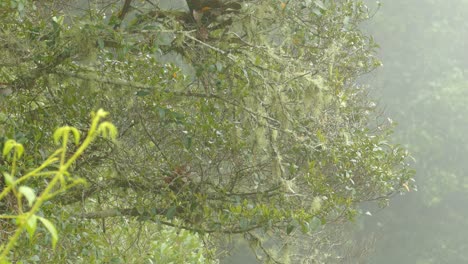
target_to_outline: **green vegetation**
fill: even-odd
[[[181,1],[180,9],[169,9],[163,0],[160,6],[150,1],[125,1],[121,3],[83,4],[79,2],[10,0],[0,3],[0,53],[0,136],[22,144],[28,155],[17,161],[1,160],[1,170],[9,187],[7,172],[17,171],[17,178],[26,177],[32,168],[39,168],[56,149],[49,141],[55,128],[66,124],[73,135],[83,134],[93,138],[95,127],[88,125],[88,112],[102,107],[112,114],[111,122],[120,130],[114,142],[99,138],[90,147],[76,137],[76,144],[87,147],[83,156],[79,147],[66,153],[68,138],[62,140],[61,163],[75,179],[85,180],[87,184],[58,192],[33,213],[55,224],[50,236],[41,231],[19,238],[9,260],[31,263],[202,263],[216,262],[223,240],[235,234],[241,234],[261,261],[273,263],[293,263],[316,260],[329,263],[337,260],[339,250],[333,246],[333,239],[340,237],[340,226],[358,215],[357,205],[364,201],[379,201],[384,206],[392,194],[412,188],[412,172],[407,163],[407,151],[387,141],[393,127],[378,117],[375,104],[368,98],[367,91],[356,83],[356,79],[381,64],[374,56],[375,43],[357,28],[369,15],[366,7],[361,1],[244,1],[199,7]],[[9,215],[21,215],[21,198],[15,203],[1,203],[2,209]],[[55,182],[32,178],[28,187],[37,193]],[[2,221],[3,230],[19,228],[12,221]],[[61,188],[67,186],[63,173],[57,173]],[[56,250],[49,250],[50,242],[58,238]],[[2,232],[1,242],[9,240],[9,232]]]
[[[2,245],[1,250],[0,260],[3,264],[23,232],[27,231],[31,240],[34,236],[37,228],[38,219],[42,223],[49,232],[52,240],[52,246],[55,248],[58,238],[57,230],[53,224],[47,219],[37,214],[45,202],[75,186],[84,183],[83,179],[79,178],[72,178],[68,171],[71,166],[83,153],[97,135],[101,134],[105,137],[113,139],[117,136],[117,130],[111,123],[105,122],[99,123],[100,119],[106,116],[106,112],[99,110],[94,116],[90,128],[86,137],[80,145],[80,133],[76,128],[67,126],[57,129],[53,136],[56,144],[61,144],[61,148],[56,151],[49,157],[37,168],[15,179],[18,162],[24,152],[24,148],[22,144],[18,143],[11,139],[6,141],[3,148],[3,156],[9,164],[11,168],[10,172],[3,172],[5,183],[0,194],[0,199],[7,200],[7,195],[12,194],[9,198],[11,208],[14,203],[17,215],[0,215],[0,219],[13,219],[17,226],[6,245]],[[51,178],[45,185],[45,186],[38,197],[34,189],[24,184],[27,180],[40,177]],[[69,138],[71,134],[74,138],[74,142],[78,146],[73,154],[67,158]],[[23,205],[23,197],[28,203],[28,205]],[[50,169],[56,166],[56,170]]]

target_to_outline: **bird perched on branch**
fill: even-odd
[[[228,13],[237,12],[241,7],[240,3],[232,1],[212,0],[186,0],[187,4],[192,15],[195,21],[199,24],[205,22],[201,19],[205,18],[209,22],[213,20],[217,17],[223,14]]]
[[[190,176],[191,172],[190,170],[190,166],[186,165],[182,165],[184,166],[176,166],[171,173],[167,174],[164,178],[164,181],[173,192],[177,194],[183,190],[190,182]]]

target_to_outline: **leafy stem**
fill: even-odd
[[[38,219],[43,224],[52,236],[52,246],[55,247],[58,239],[58,235],[56,229],[52,223],[45,218],[35,215],[40,209],[44,202],[65,191],[77,185],[85,183],[85,180],[80,178],[67,181],[69,174],[68,169],[84,152],[99,135],[115,140],[117,133],[115,126],[108,122],[100,122],[109,114],[101,109],[92,114],[92,119],[91,126],[86,137],[83,142],[79,145],[80,139],[79,131],[73,127],[65,126],[56,130],[53,136],[56,144],[61,143],[61,148],[57,150],[43,162],[40,166],[28,173],[16,179],[13,178],[17,171],[17,161],[22,155],[25,147],[13,140],[8,140],[5,144],[3,151],[3,156],[11,159],[11,168],[10,173],[3,172],[6,185],[0,195],[0,200],[4,198],[11,191],[16,198],[18,207],[18,215],[0,215],[0,218],[7,219],[16,219],[17,226],[15,232],[9,239],[7,245],[0,245],[0,263],[8,263],[7,256],[25,229],[31,237],[35,234]],[[37,198],[34,189],[24,185],[17,187],[20,184],[33,177],[48,176],[53,175],[51,180]],[[75,144],[79,146],[77,151],[67,159],[67,153],[70,134],[72,134]],[[42,171],[59,160],[59,166],[58,170],[52,171]],[[23,210],[23,196],[29,202],[29,210],[25,212]]]

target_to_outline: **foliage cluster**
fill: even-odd
[[[78,262],[77,256],[90,256],[90,262],[116,261],[139,263],[158,260],[156,250],[164,250],[176,234],[165,234],[166,242],[149,235],[155,247],[140,247],[130,239],[141,222],[159,233],[164,226],[200,234],[197,241],[205,246],[200,255],[215,259],[212,244],[220,237],[233,234],[243,234],[261,260],[279,263],[309,258],[301,249],[294,247],[280,260],[266,242],[256,238],[268,235],[280,243],[292,245],[304,234],[310,238],[310,248],[319,240],[322,227],[352,219],[357,214],[356,205],[363,201],[378,200],[385,203],[392,194],[405,189],[412,177],[405,150],[386,141],[392,129],[387,123],[373,121],[376,105],[368,99],[366,90],[356,84],[356,79],[380,65],[373,54],[376,45],[357,28],[368,16],[367,8],[362,2],[345,0],[324,2],[320,0],[282,3],[274,0],[240,1],[241,9],[221,8],[203,14],[192,12],[182,0],[180,10],[167,9],[151,1],[129,1],[91,6],[51,1],[25,3],[22,9],[12,0],[11,5],[2,7],[0,44],[3,61],[0,65],[0,79],[4,87],[0,101],[1,133],[7,138],[22,142],[33,154],[23,167],[37,166],[53,148],[46,140],[53,128],[65,123],[83,131],[87,131],[86,112],[101,107],[113,113],[112,121],[120,130],[117,143],[99,139],[75,165],[73,173],[88,182],[88,186],[72,190],[54,199],[48,210],[65,223],[62,229],[74,237],[53,256],[41,246],[18,257],[25,260],[33,250],[42,262],[58,257]],[[77,254],[74,250],[90,250],[78,245],[84,241],[74,226],[87,234],[102,232],[108,241],[90,235],[88,239],[105,253]],[[108,230],[118,230],[127,243],[123,243]],[[112,250],[131,253],[103,259],[112,255]]]
[[[5,180],[0,195],[0,200],[9,201],[9,211],[13,208],[14,213],[0,215],[0,219],[8,219],[13,221],[16,225],[11,235],[8,239],[7,243],[1,245],[0,263],[9,263],[8,260],[11,251],[24,231],[27,231],[31,240],[35,239],[38,219],[50,233],[53,247],[57,245],[58,235],[55,226],[46,218],[40,216],[41,207],[49,200],[75,186],[84,183],[83,179],[79,178],[74,178],[69,174],[69,169],[76,160],[82,155],[84,151],[98,135],[102,134],[105,138],[115,139],[117,132],[116,128],[109,122],[100,122],[100,120],[108,114],[100,109],[94,116],[91,126],[85,139],[81,143],[79,131],[75,128],[67,126],[57,129],[54,134],[54,140],[56,144],[60,144],[62,146],[46,159],[39,167],[16,178],[18,164],[24,152],[24,146],[12,139],[7,140],[3,147],[3,157],[7,166],[12,169],[8,172],[3,172],[3,176]],[[29,180],[35,178],[51,178],[46,181],[45,188],[37,195],[38,191],[25,184]],[[77,148],[73,154],[69,154],[68,147],[71,135]],[[27,205],[23,202],[27,201]]]

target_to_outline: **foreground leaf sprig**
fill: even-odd
[[[2,172],[5,179],[5,187],[0,194],[0,200],[4,199],[9,193],[13,194],[17,201],[17,214],[8,214],[0,215],[1,219],[10,219],[15,220],[17,226],[15,231],[6,244],[1,245],[0,263],[10,263],[7,259],[9,252],[13,249],[21,234],[26,230],[31,238],[34,234],[37,228],[37,219],[41,222],[49,232],[52,238],[52,246],[55,248],[58,238],[58,233],[53,223],[37,214],[43,204],[58,194],[62,193],[77,185],[86,183],[84,179],[70,177],[69,169],[99,135],[112,140],[115,140],[117,136],[117,130],[114,125],[109,122],[100,122],[109,114],[101,109],[92,114],[92,121],[87,136],[80,145],[80,132],[74,127],[65,126],[57,129],[53,136],[55,143],[62,146],[51,155],[37,168],[21,176],[16,170],[18,161],[22,156],[24,152],[24,148],[22,144],[18,143],[14,140],[7,140],[4,146],[2,156],[11,162],[11,168],[9,172]],[[36,177],[50,177],[50,181],[38,196],[37,191],[25,184],[27,180]],[[73,137],[73,143],[77,146],[77,150],[72,154],[69,153],[68,148],[70,140],[70,133]],[[57,164],[59,163],[58,169],[52,169],[51,165]],[[23,206],[23,197],[27,200],[28,206]]]

